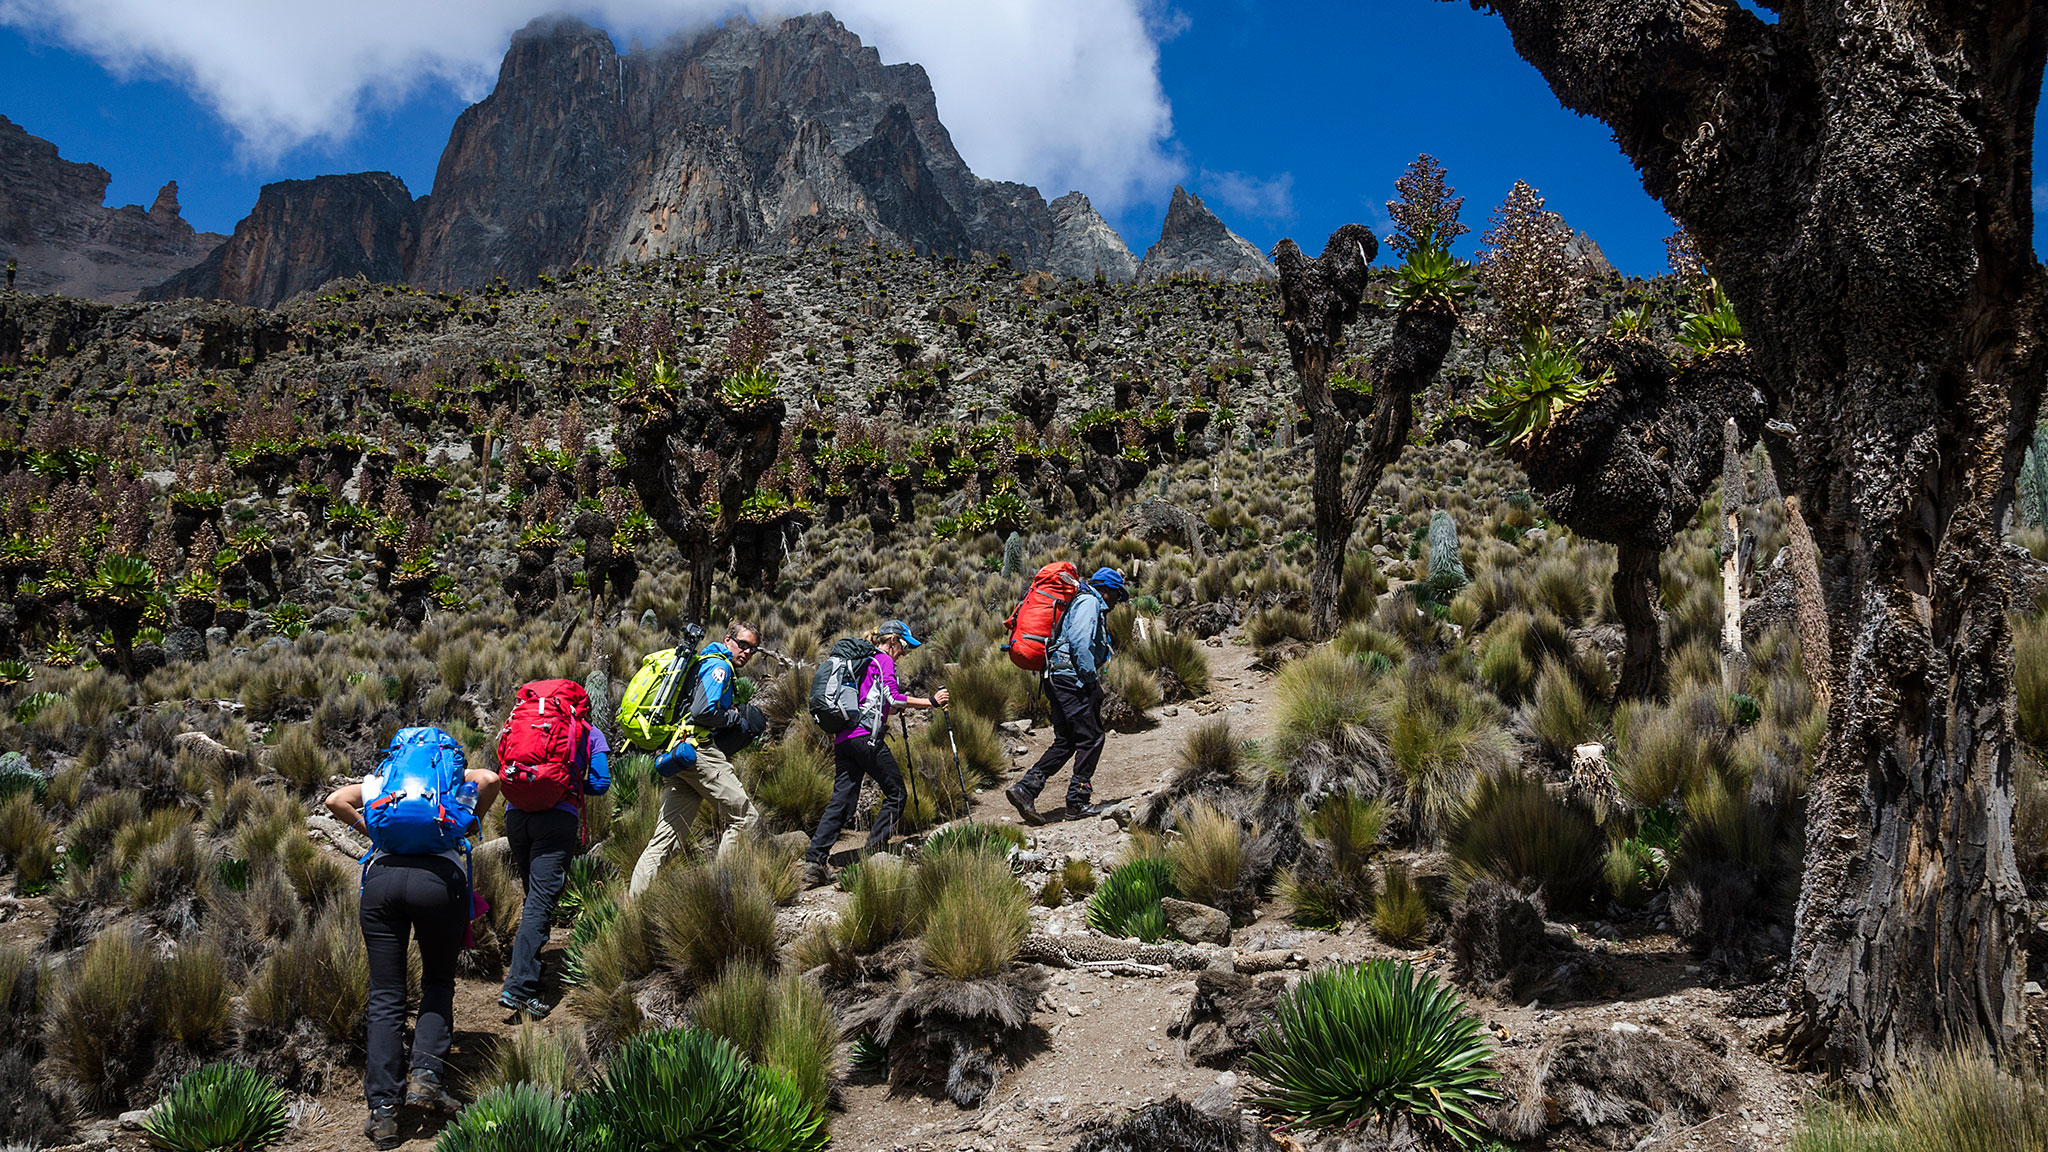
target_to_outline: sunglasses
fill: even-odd
[[[753,642],[741,640],[735,638],[732,642],[733,647],[740,651],[747,652],[751,652],[757,650],[759,646],[758,641]]]

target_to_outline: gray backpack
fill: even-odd
[[[826,733],[836,735],[864,725],[871,728],[878,720],[860,697],[860,683],[870,663],[880,650],[858,638],[844,638],[837,642],[814,674],[808,701],[809,713],[816,724]]]

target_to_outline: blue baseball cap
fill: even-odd
[[[1124,574],[1114,568],[1105,566],[1099,568],[1090,578],[1090,583],[1098,588],[1112,589],[1120,593],[1127,592]]]
[[[894,636],[900,638],[908,648],[915,648],[921,646],[921,642],[915,638],[907,624],[900,620],[893,620],[885,623],[880,627],[879,632],[885,636]]]

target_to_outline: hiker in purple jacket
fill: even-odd
[[[833,794],[813,836],[807,856],[805,886],[818,888],[832,880],[827,858],[859,797],[863,779],[872,777],[883,792],[883,804],[868,835],[864,855],[883,850],[903,810],[906,794],[901,772],[885,740],[886,721],[893,708],[904,706],[920,708],[945,707],[950,696],[943,687],[930,698],[907,697],[898,686],[895,661],[920,643],[903,621],[889,621],[864,638],[877,649],[862,677],[859,688],[864,714],[877,717],[872,726],[857,725],[835,736],[834,752],[835,780]]]

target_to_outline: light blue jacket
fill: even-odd
[[[1091,586],[1086,584],[1076,595],[1063,619],[1059,637],[1048,652],[1047,675],[1067,686],[1084,686],[1096,682],[1112,654],[1113,647],[1107,626],[1108,606],[1102,595]]]

